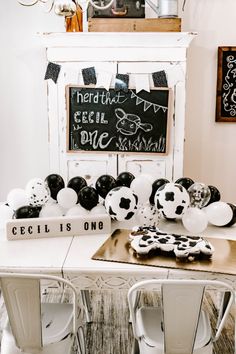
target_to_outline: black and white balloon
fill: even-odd
[[[206,205],[206,206],[210,204],[215,202],[220,201],[221,197],[220,191],[214,186],[210,185],[208,185],[208,187],[210,190],[211,195],[210,198],[209,202]]]
[[[57,200],[57,195],[60,190],[65,187],[65,184],[63,179],[60,175],[56,174],[49,174],[45,179],[45,183],[48,187],[50,191],[51,197],[55,200]]]
[[[113,189],[107,194],[107,195],[105,199],[105,207],[107,212],[111,217],[112,219],[120,221],[128,220],[132,218],[136,212],[137,210],[137,206],[138,200],[137,196],[133,193],[131,189],[127,187],[117,187]]]
[[[182,185],[185,189],[189,190],[188,189],[192,184],[194,184],[194,182],[191,178],[187,177],[183,177],[178,179],[174,182],[179,184]]]
[[[78,196],[78,200],[80,204],[84,209],[89,210],[93,209],[96,205],[97,206],[99,200],[99,196],[97,190],[94,188],[90,186],[84,186],[79,192]]]
[[[161,211],[163,216],[168,219],[173,219],[181,217],[186,210],[189,205],[189,201],[190,201],[188,193],[184,187],[176,183],[166,183],[158,189],[155,195],[154,200],[156,208]]]
[[[164,178],[162,178],[155,180],[152,184],[152,190],[151,194],[149,198],[149,202],[153,205],[154,205],[154,198],[157,191],[160,187],[167,183],[169,183],[169,180],[168,180]]]
[[[219,201],[209,204],[206,208],[205,206],[204,210],[207,216],[209,223],[216,226],[225,226],[232,222],[232,221],[234,217],[234,213],[232,208],[229,204],[229,203]]]

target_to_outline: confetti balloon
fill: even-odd
[[[20,188],[15,188],[10,191],[7,196],[7,204],[14,210],[15,210],[22,206],[28,205],[29,203],[25,190]]]
[[[81,206],[87,210],[90,210],[95,207],[98,203],[99,197],[98,193],[96,189],[92,187],[87,186],[83,188],[82,188],[79,193],[78,196],[78,200]]]
[[[41,206],[45,204],[50,198],[50,191],[47,185],[46,185],[42,179],[38,178],[35,178],[30,180],[27,184],[25,189],[29,202],[30,205],[35,206]]]
[[[193,207],[204,208],[202,207],[206,206],[210,199],[211,195],[211,194],[210,190],[208,186],[202,183],[195,182],[195,183],[190,186],[188,190],[188,191],[190,198],[190,206]]]
[[[60,175],[56,174],[49,174],[45,179],[45,183],[48,187],[50,191],[51,197],[55,200],[57,199],[57,195],[60,190],[65,187],[65,184],[63,179]]]
[[[189,207],[183,215],[182,218],[182,222],[185,228],[190,232],[195,234],[200,233],[206,229],[208,224],[208,220],[206,215],[203,210],[193,207]]]
[[[166,183],[158,189],[155,195],[154,199],[155,205],[165,218],[169,219],[173,219],[181,217],[186,210],[189,205],[189,197],[188,193],[184,187],[176,183]]]
[[[146,203],[139,208],[137,212],[136,217],[139,226],[143,226],[152,227],[152,226],[156,227],[159,223],[161,218],[161,214],[159,210],[153,205],[151,205],[148,203]]]
[[[232,209],[229,204],[224,202],[219,201],[217,202],[212,203],[205,208],[204,209],[205,212],[209,222],[210,223],[216,226],[223,226],[227,225],[231,221],[233,217],[233,213]]]
[[[130,188],[126,187],[117,187],[113,189],[112,189],[107,195],[105,199],[105,207],[107,212],[111,217],[113,219],[120,221],[128,220],[132,218],[136,212],[137,210],[137,205],[138,199],[137,197]]]
[[[57,196],[57,200],[59,205],[66,209],[72,208],[77,202],[78,198],[77,194],[73,189],[65,187],[58,192]]]
[[[129,172],[123,172],[119,174],[116,180],[117,187],[118,186],[123,186],[130,187],[131,183],[134,179],[135,178],[133,174]]]

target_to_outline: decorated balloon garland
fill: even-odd
[[[88,186],[86,180],[80,176],[76,176],[70,179],[67,185],[59,174],[50,174],[43,180],[39,178],[31,179],[24,189],[14,188],[7,194],[6,203],[0,205],[0,221],[2,226],[9,219],[39,218],[50,217],[83,216],[107,213],[114,220],[123,221],[130,220],[135,216],[139,226],[157,226],[162,218],[169,220],[181,219],[184,227],[191,233],[200,233],[206,229],[208,223],[217,226],[232,226],[236,221],[236,205],[229,203],[223,202],[219,191],[216,187],[193,181],[192,179],[184,177],[172,182],[164,178],[153,180],[152,176],[143,173],[136,177],[131,172],[121,172],[116,179],[110,175],[104,174],[97,179],[94,186]]]

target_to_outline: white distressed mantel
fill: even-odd
[[[46,33],[41,36],[46,52],[47,61],[61,64],[61,70],[57,84],[48,79],[48,105],[49,127],[50,173],[60,173],[67,180],[77,175],[83,175],[90,185],[102,174],[110,174],[114,176],[123,171],[129,171],[136,175],[140,173],[152,174],[155,179],[164,177],[170,180],[175,180],[183,175],[185,109],[187,50],[196,33],[175,32],[115,33],[83,32],[85,33]],[[149,74],[152,85],[151,74],[156,71],[165,70],[168,80],[168,85],[173,91],[169,144],[168,154],[164,156],[159,154],[151,153],[105,153],[67,152],[67,140],[66,135],[67,119],[65,89],[67,84],[83,84],[81,69],[94,65],[96,72],[107,71],[114,73],[128,73],[130,77],[130,87],[135,84],[133,74],[144,73]]]

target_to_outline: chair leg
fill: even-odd
[[[81,290],[81,296],[85,311],[86,321],[87,323],[91,323],[92,322],[91,309],[90,299],[89,292],[88,290]]]
[[[132,354],[139,354],[140,353],[139,349],[139,345],[137,340],[138,339],[134,338],[132,348]]]
[[[77,353],[80,354],[86,354],[86,345],[84,333],[83,327],[79,327],[76,337],[77,347]]]
[[[138,291],[135,293],[134,306],[135,308],[138,304],[140,299],[141,293],[142,292]],[[129,315],[129,323],[132,323],[131,317]]]

